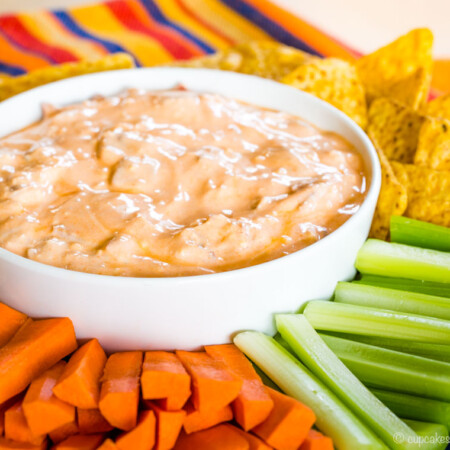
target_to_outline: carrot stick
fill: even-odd
[[[97,449],[98,450],[117,450],[118,448],[114,442],[110,439],[106,439]]]
[[[233,414],[231,406],[227,405],[221,409],[202,412],[194,408],[191,402],[189,402],[186,407],[187,414],[183,424],[184,431],[188,434],[205,429],[210,428],[223,422],[231,421],[233,418]]]
[[[77,411],[79,434],[92,434],[108,432],[112,430],[113,428],[102,415],[99,409],[82,409],[78,408]]]
[[[55,445],[51,450],[96,450],[101,444],[104,439],[104,435],[100,434],[84,435],[78,434],[69,437],[65,440]]]
[[[67,317],[34,321],[29,319],[6,345],[0,349],[0,404],[24,390],[31,381],[37,376],[54,365],[61,359],[76,349],[77,344],[73,324]]]
[[[75,408],[72,406],[56,398],[52,391],[52,389],[67,364],[63,361],[61,361],[33,380],[28,389],[22,404],[23,411],[32,434],[37,435],[45,435],[54,430],[75,420]]]
[[[124,352],[112,354],[108,359],[105,368],[102,381],[99,405],[100,412],[111,425],[122,430],[130,430],[136,426],[139,400],[139,379],[141,371],[143,353],[139,351],[133,352]]]
[[[5,412],[5,422],[4,426],[5,430],[4,432],[5,438],[16,441],[28,443],[35,445],[41,445],[45,438],[45,435],[33,435],[27,423],[22,406],[22,401],[18,401]]]
[[[2,436],[4,432],[4,424],[5,412],[12,406],[22,399],[22,395],[18,395],[8,400],[0,405],[0,436]]]
[[[235,420],[244,430],[248,431],[264,421],[268,416],[273,407],[273,402],[261,380],[250,362],[238,348],[232,344],[227,344],[223,345],[215,345],[205,347],[206,352],[213,358],[222,362],[238,377],[243,380],[243,385],[239,394],[232,404]]]
[[[145,450],[152,449],[155,443],[156,431],[156,421],[154,412],[150,410],[144,410],[139,415],[139,420],[135,428],[119,436],[116,441],[116,445],[119,450]]]
[[[56,444],[67,439],[67,438],[71,436],[79,433],[78,427],[76,419],[74,419],[74,421],[68,424],[64,425],[53,431],[49,433],[49,436],[54,445],[55,444]]]
[[[176,353],[191,376],[192,382],[192,400],[195,408],[201,411],[208,411],[220,409],[232,402],[238,395],[242,386],[242,380],[233,375],[222,362],[212,358],[204,352],[197,352],[177,351]]]
[[[268,418],[261,424],[255,427],[252,431],[268,444],[276,448],[281,448],[287,450],[296,450],[306,438],[308,433],[315,421],[315,416],[312,410],[298,401],[273,389],[268,388],[269,394],[274,402],[274,406]]]
[[[45,440],[39,445],[35,445],[33,444],[14,441],[1,437],[0,438],[0,450],[47,450],[47,441]]]
[[[92,339],[77,350],[70,359],[65,369],[53,390],[54,394],[60,399],[75,406],[85,409],[97,408],[98,404],[100,389],[100,380],[107,358],[105,353],[97,339]]]
[[[191,392],[190,387],[191,382],[190,377],[181,363],[175,354],[169,352],[159,351],[145,352],[145,354],[141,379],[142,395],[144,399],[152,400],[161,399],[160,406],[167,410],[181,410],[190,396]]]
[[[249,450],[272,450],[272,447],[268,445],[258,437],[239,428],[230,424],[224,424],[224,426],[229,427],[230,427],[237,432],[243,437],[246,439],[249,445]]]
[[[176,411],[167,411],[154,404],[150,404],[151,407],[156,417],[156,443],[155,450],[167,450],[172,449],[181,431],[186,414],[186,411],[182,410]]]
[[[311,429],[308,433],[306,438],[302,444],[299,450],[333,450],[333,443],[332,439],[313,429]]]
[[[193,433],[188,435],[184,433],[181,434],[173,450],[249,450],[250,447],[248,441],[233,427],[228,427],[223,424],[212,428]]]
[[[0,347],[6,344],[14,335],[25,322],[27,320],[27,316],[19,311],[15,310],[4,304],[0,302]]]

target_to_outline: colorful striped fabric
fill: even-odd
[[[186,59],[214,52],[233,44],[253,40],[275,40],[321,56],[334,56],[352,60],[359,56],[358,52],[344,45],[306,22],[275,5],[268,0],[114,0],[66,10],[43,11],[0,16],[0,76],[15,76],[43,66],[88,58],[100,57],[108,53],[125,51],[133,55],[138,66],[150,66],[165,63],[175,59]],[[437,77],[440,91],[450,88],[449,78],[442,70],[450,74],[450,67],[446,61],[439,64],[440,72]]]

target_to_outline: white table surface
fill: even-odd
[[[435,57],[450,57],[450,0],[299,0],[272,0],[297,14],[311,23],[326,31],[333,36],[363,52],[368,52],[392,40],[399,35],[415,27],[427,26],[435,33]],[[0,0],[0,13],[51,7],[65,7],[90,3],[90,0]]]

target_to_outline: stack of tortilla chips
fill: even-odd
[[[237,45],[208,56],[186,61],[172,63],[170,66],[220,69],[255,75],[285,83],[310,93],[330,103],[348,115],[367,132],[378,152],[382,170],[382,185],[370,236],[384,239],[388,238],[390,215],[402,215],[450,227],[450,93],[427,103],[432,71],[432,52],[433,36],[429,29],[416,29],[384,47],[356,61],[346,61],[335,58],[320,58],[291,47],[273,42],[252,42]],[[71,76],[105,70],[133,67],[133,60],[127,55],[115,54],[94,62],[71,63],[39,70],[19,77],[0,80],[0,100],[36,86]]]
[[[344,112],[366,130],[378,152],[382,170],[382,186],[370,236],[384,239],[388,238],[390,215],[402,215],[450,227],[450,94],[427,103],[430,88],[433,62],[432,55],[433,34],[427,29],[416,29],[378,50],[353,62],[332,58],[322,59],[283,45],[266,42],[255,42],[236,46],[210,56],[176,64],[180,66],[214,68],[258,75],[286,83],[310,93],[332,104]]]
[[[357,61],[356,65],[370,102],[367,131],[379,154],[383,172],[383,184],[372,229],[373,236],[383,238],[388,234],[390,214],[402,215],[450,227],[450,95],[445,95],[427,103],[432,71],[432,45],[433,37],[430,31],[425,29],[418,29],[411,32],[385,47]]]

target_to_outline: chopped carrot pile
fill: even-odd
[[[9,408],[5,413],[4,433],[6,438],[15,441],[37,445],[39,445],[44,441],[45,437],[44,435],[34,435],[29,426],[23,411],[22,402],[20,400]]]
[[[224,363],[212,358],[204,352],[197,352],[177,351],[176,353],[190,374],[192,379],[192,401],[195,408],[201,411],[210,411],[222,408],[232,402],[239,394],[243,383],[242,379],[234,376]]]
[[[225,425],[218,425],[218,426],[190,434],[181,434],[175,446],[176,450],[249,450],[250,446],[246,438],[244,437],[232,427],[228,427]]]
[[[248,432],[246,432],[238,427],[236,427],[230,424],[226,424],[225,426],[230,427],[232,427],[234,431],[239,433],[241,436],[245,438],[249,445],[249,450],[270,450],[273,448],[267,444],[262,440],[253,434]]]
[[[4,432],[4,426],[5,414],[8,409],[20,400],[21,396],[15,396],[0,405],[0,436],[3,436]]]
[[[97,408],[100,394],[99,389],[99,380],[102,375],[106,361],[106,355],[99,343],[97,339],[92,339],[77,350],[70,359],[65,369],[62,373],[56,385],[53,389],[54,394],[60,399],[75,406],[85,409]]]
[[[221,423],[231,421],[233,418],[233,412],[231,406],[227,405],[222,408],[211,411],[203,412],[196,410],[190,402],[189,402],[185,409],[186,409],[187,414],[185,418],[183,426],[186,433],[189,434],[193,432],[198,431],[212,427]]]
[[[135,352],[128,352],[114,353],[109,357],[105,367],[102,382],[99,406],[100,411],[109,423],[117,428],[124,430],[130,430],[136,426],[138,412],[139,394],[139,378],[141,373],[142,359],[142,352],[137,351]]]
[[[333,444],[332,439],[328,437],[317,431],[312,428],[308,433],[307,437],[301,445],[300,450],[333,450]]]
[[[296,450],[303,443],[315,421],[315,417],[314,413],[311,409],[294,399],[273,389],[269,388],[269,392],[271,397],[274,402],[274,407],[266,420],[251,430],[271,446],[285,450]]]
[[[242,388],[238,396],[232,403],[235,420],[243,429],[247,431],[253,428],[265,420],[270,413],[273,407],[273,401],[258,375],[249,361],[236,346],[230,344],[228,345],[217,345],[205,347],[206,352],[213,358],[220,361],[226,365],[235,375],[243,380]]]
[[[142,394],[144,399],[153,400],[159,400],[160,405],[167,410],[179,410],[185,405],[191,394],[190,386],[191,380],[183,365],[176,355],[169,352],[159,351],[145,352],[141,380]]]
[[[182,428],[186,413],[184,410],[174,411],[167,411],[155,405],[150,405],[155,414],[156,418],[156,443],[155,450],[168,450],[174,447]]]
[[[77,411],[78,426],[78,430],[80,434],[91,434],[102,433],[112,431],[114,427],[110,424],[108,422],[101,413],[100,410],[95,408],[91,409],[82,409],[78,408]]]
[[[20,312],[15,310],[4,304],[0,303],[0,346],[2,346],[8,342],[25,322],[27,320],[27,316]]]
[[[49,433],[49,437],[53,444],[56,444],[66,439],[71,436],[79,433],[78,425],[76,419],[72,422],[64,425]]]
[[[79,433],[77,421],[75,419],[74,421],[60,427],[55,430],[50,432],[48,436],[53,443],[54,444],[58,444],[62,441],[66,440],[69,437]]]
[[[156,435],[156,421],[154,412],[150,410],[145,410],[140,413],[137,425],[131,430],[120,435],[115,442],[119,450],[147,450],[154,447]]]
[[[23,401],[22,406],[29,428],[34,435],[44,435],[72,422],[75,420],[75,407],[58,399],[53,393],[52,389],[64,369],[66,364],[64,361],[60,361],[54,366],[46,371],[31,382]]]
[[[331,439],[312,429],[315,419],[314,413],[299,401],[265,386],[245,356],[232,344],[207,346],[204,351],[191,352],[185,351],[129,351],[106,355],[100,343],[94,338],[78,347],[72,322],[67,318],[60,318],[35,320],[0,303],[0,450],[171,450],[268,450],[272,449],[333,450]]]
[[[23,391],[33,379],[75,350],[77,346],[75,334],[72,322],[67,318],[57,318],[58,319],[35,320],[28,320],[17,332],[0,350],[0,404]]]
[[[78,434],[69,437],[65,440],[54,446],[52,450],[96,450],[101,444],[105,437],[101,434],[84,435]]]

